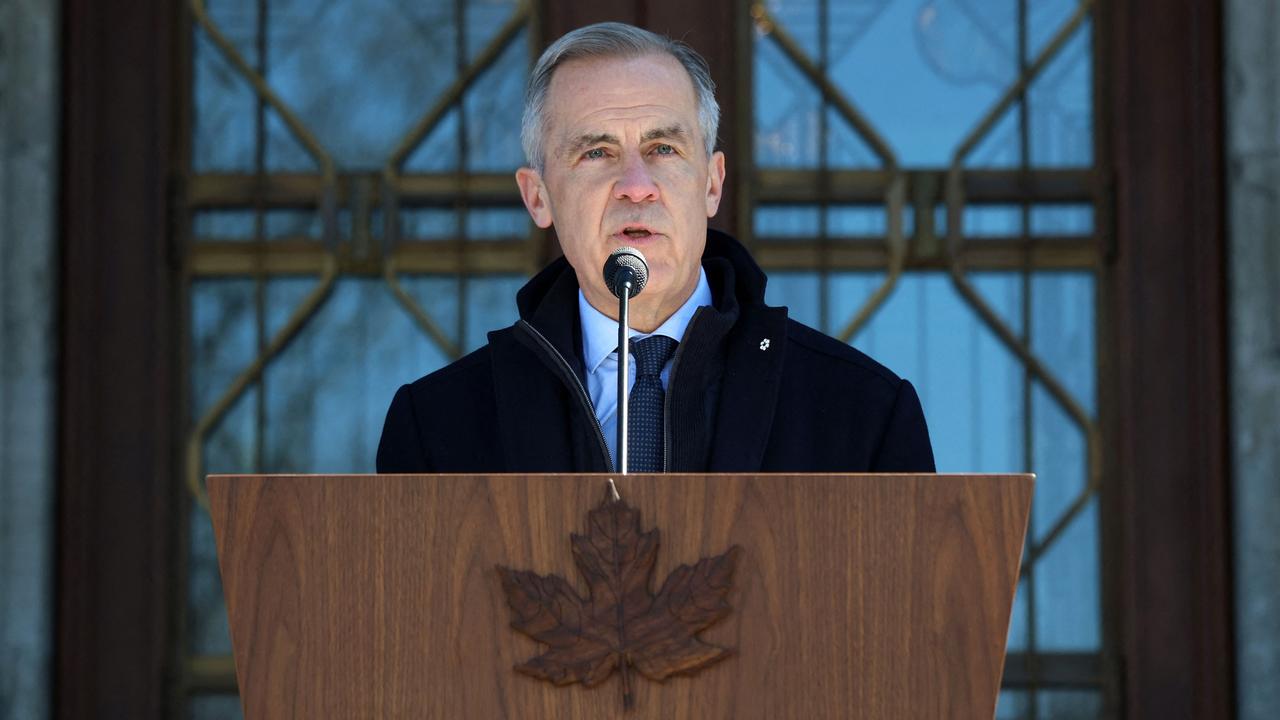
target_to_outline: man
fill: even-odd
[[[787,318],[786,309],[764,306],[765,276],[739,242],[706,226],[722,199],[726,157],[714,148],[719,111],[706,62],[685,45],[631,26],[605,22],[571,32],[546,49],[533,70],[525,100],[522,138],[529,165],[515,174],[525,205],[539,228],[554,226],[565,255],[536,275],[516,296],[520,319],[513,327],[489,333],[489,345],[397,391],[389,410],[377,456],[378,472],[610,472],[615,470],[617,299],[606,287],[601,271],[610,253],[623,245],[639,248],[651,268],[647,285],[631,302],[632,362],[629,459],[631,471],[850,472],[934,471],[934,462],[921,406],[911,385],[858,351]]]

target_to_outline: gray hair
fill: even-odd
[[[553,43],[542,53],[534,67],[526,89],[521,131],[522,146],[530,166],[542,172],[545,159],[543,143],[546,121],[546,101],[554,71],[563,62],[583,58],[632,58],[650,54],[667,54],[679,61],[691,79],[697,99],[699,128],[702,133],[708,158],[714,152],[719,118],[719,107],[714,94],[715,87],[706,61],[687,44],[631,25],[615,22],[605,22],[591,25],[571,31]]]

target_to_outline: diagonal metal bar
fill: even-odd
[[[189,436],[187,446],[187,485],[202,507],[208,509],[207,495],[200,477],[202,461],[200,452],[205,436],[218,425],[233,405],[253,383],[258,381],[267,365],[272,359],[285,349],[328,298],[338,276],[338,262],[332,255],[327,255],[324,268],[317,285],[295,309],[285,324],[271,339],[264,350],[236,378],[213,405],[198,421]]]
[[[837,336],[841,342],[848,343],[865,325],[891,295],[904,271],[907,251],[905,237],[902,225],[902,211],[905,201],[906,175],[898,171],[891,184],[887,196],[886,211],[888,215],[888,273],[885,279],[877,289],[863,304]]]
[[[452,360],[461,357],[461,350],[458,344],[454,342],[446,335],[441,327],[421,305],[403,288],[398,278],[395,258],[390,257],[385,260],[383,278],[395,297],[420,327]]]
[[[1088,434],[1095,424],[1084,409],[1059,380],[1046,366],[1012,331],[989,306],[969,281],[957,262],[953,262],[949,269],[952,281],[961,296],[1002,343],[1011,352],[1021,361],[1082,430]]]
[[[957,147],[952,161],[952,165],[959,165],[995,125],[1006,110],[1015,102],[1023,97],[1031,84],[1058,53],[1087,17],[1095,4],[1096,0],[1081,0],[1072,15],[1058,30],[1040,53],[1015,82],[983,116]]]
[[[1061,514],[1041,540],[1033,541],[1025,554],[1019,576],[1025,576],[1029,574],[1029,570],[1052,546],[1071,524],[1085,509],[1090,499],[1094,497],[1099,489],[1091,479],[1067,508]]]
[[[906,177],[899,169],[896,154],[870,121],[808,56],[803,49],[776,20],[762,3],[755,3],[751,9],[751,14],[760,30],[772,39],[782,51],[822,93],[825,101],[831,104],[867,143],[892,175],[885,197],[888,222],[887,246],[889,261],[889,271],[885,279],[837,335],[842,342],[849,342],[887,300],[895,289],[905,267],[906,241],[902,226],[902,209],[905,201]]]
[[[896,154],[872,124],[816,64],[811,60],[800,46],[773,17],[761,2],[752,6],[751,13],[761,31],[772,39],[783,52],[822,93],[826,101],[832,104],[841,115],[867,143],[888,169],[896,169],[898,165]]]
[[[459,101],[465,92],[483,72],[492,66],[529,20],[531,11],[526,0],[520,3],[513,14],[499,30],[495,36],[462,73],[454,81],[402,139],[388,160],[384,172],[389,176],[394,176],[410,154],[436,126],[451,107]]]
[[[961,171],[954,165],[949,173],[946,190],[948,218],[946,250],[949,275],[958,293],[995,335],[1008,351],[1015,355],[1085,435],[1086,445],[1087,481],[1086,494],[1096,491],[1101,481],[1101,439],[1099,427],[1079,402],[1045,364],[994,311],[968,279],[960,251],[963,198]],[[1037,555],[1057,537],[1083,505],[1083,500],[1077,500],[1074,511],[1059,520],[1040,544],[1042,548]]]
[[[947,214],[947,240],[944,251],[952,283],[960,295],[1009,351],[1015,355],[1084,433],[1086,444],[1087,486],[1040,541],[1032,546],[1023,565],[1023,574],[1057,539],[1084,508],[1101,484],[1101,439],[1099,427],[1065,386],[994,311],[968,279],[963,263],[962,243],[963,209],[965,203],[962,166],[966,157],[989,132],[1007,109],[1015,102],[1024,97],[1029,87],[1087,18],[1097,0],[1081,0],[1072,15],[1060,28],[1019,78],[986,113],[958,146],[948,169],[945,191]]]
[[[255,91],[279,114],[296,138],[320,166],[327,185],[332,186],[336,175],[334,162],[313,134],[301,121],[296,114],[270,86],[262,76],[251,67],[234,45],[229,41],[209,15],[204,0],[190,0],[190,8],[195,18],[224,56],[251,85]]]

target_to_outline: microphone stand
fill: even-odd
[[[619,303],[618,348],[619,353],[618,378],[618,416],[617,430],[618,472],[624,475],[628,473],[628,395],[629,363],[629,302],[635,274],[630,268],[622,267],[617,277],[617,284]]]

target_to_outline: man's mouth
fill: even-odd
[[[619,234],[633,240],[641,240],[652,236],[656,233],[646,226],[633,225],[624,227]]]

